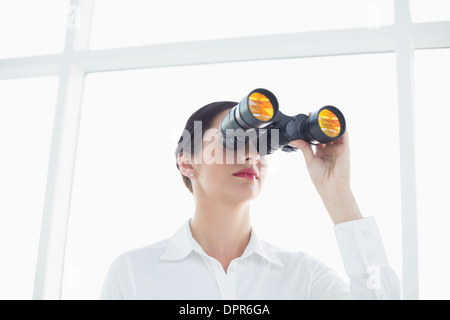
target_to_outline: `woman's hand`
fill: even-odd
[[[289,143],[302,151],[306,165],[313,183],[321,198],[331,218],[335,224],[362,218],[361,214],[350,187],[350,154],[348,132],[345,132],[341,138],[331,143],[317,145],[314,153],[310,144],[303,140],[294,140]]]

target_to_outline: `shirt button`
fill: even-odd
[[[228,271],[234,272],[236,268],[235,265],[230,265],[228,269],[230,270]]]
[[[373,259],[373,254],[372,253],[368,253],[367,256],[366,255],[368,261],[372,261]]]

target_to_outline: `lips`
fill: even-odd
[[[233,173],[233,176],[239,177],[251,180],[255,180],[258,179],[258,174],[256,170],[250,168],[246,168]]]

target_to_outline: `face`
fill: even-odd
[[[253,146],[246,145],[245,149],[237,151],[228,150],[223,146],[221,133],[219,129],[220,123],[228,113],[229,109],[219,114],[211,126],[205,133],[203,137],[202,160],[201,164],[196,164],[192,161],[194,175],[191,179],[194,191],[194,196],[198,197],[204,195],[222,201],[237,202],[248,201],[257,197],[261,191],[267,168],[266,159],[262,158]]]

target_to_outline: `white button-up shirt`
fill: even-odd
[[[398,278],[388,264],[380,236],[374,218],[370,217],[335,225],[335,232],[346,272],[350,281],[350,287],[331,269],[316,259],[302,252],[286,252],[259,240],[252,228],[250,240],[242,256],[231,261],[226,272],[219,261],[207,255],[192,236],[188,220],[171,238],[146,247],[127,252],[119,256],[112,264],[108,272],[101,294],[101,299],[244,299],[252,300],[259,299],[396,299],[400,299],[400,287]]]

